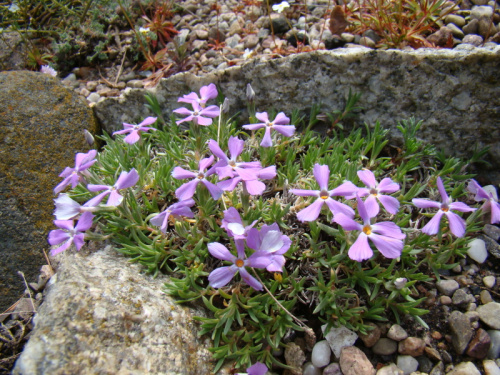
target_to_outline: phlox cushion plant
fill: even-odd
[[[422,299],[416,286],[439,276],[438,269],[451,267],[465,256],[468,241],[478,228],[481,217],[471,205],[478,204],[496,220],[497,200],[473,180],[465,184],[450,178],[461,174],[467,162],[456,159],[448,161],[444,172],[437,152],[413,138],[405,138],[401,159],[421,161],[406,173],[398,173],[398,165],[386,156],[392,151],[385,146],[386,132],[379,127],[355,128],[350,133],[332,129],[328,138],[311,130],[318,119],[311,115],[309,124],[297,112],[288,116],[281,112],[270,122],[267,112],[258,112],[257,124],[239,124],[225,113],[216,85],[211,84],[178,99],[192,107],[172,111],[186,118],[154,127],[160,111],[122,132],[126,137],[100,136],[107,143],[101,152],[77,153],[75,167],[65,169],[55,193],[55,229],[48,235],[53,255],[75,248],[81,252],[86,241],[100,238],[113,241],[117,250],[129,256],[154,275],[163,272],[170,276],[164,290],[182,303],[201,300],[211,315],[197,318],[201,332],[212,339],[216,372],[228,361],[239,370],[259,374],[274,366],[285,367],[285,361],[280,352],[286,345],[285,337],[290,330],[310,337],[312,320],[365,333],[370,321],[399,320],[401,315],[411,315],[425,327],[425,310],[418,306]],[[348,94],[342,116],[354,108],[359,96]],[[418,125],[412,120],[404,123],[408,133],[414,132]],[[264,140],[255,142],[255,131],[264,128]],[[442,202],[434,201],[436,183]],[[438,209],[437,213],[420,210]]]

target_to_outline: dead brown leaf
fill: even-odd
[[[333,9],[330,16],[330,24],[329,28],[332,33],[332,34],[340,36],[345,30],[349,23],[346,19],[343,9],[343,7],[339,5],[336,5]]]

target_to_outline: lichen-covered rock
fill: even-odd
[[[35,328],[13,371],[14,375],[61,374],[188,374],[199,375],[210,374],[213,364],[210,360],[209,340],[198,338],[196,326],[192,319],[193,315],[203,315],[203,311],[192,310],[180,305],[161,291],[162,285],[169,281],[165,275],[155,279],[142,273],[141,265],[131,263],[109,246],[91,254],[66,252],[57,257],[59,261],[57,272],[47,284],[45,299],[35,318]]]
[[[216,83],[229,100],[232,114],[240,111],[247,122],[245,95],[246,86],[249,82],[256,93],[255,102],[257,111],[266,111],[272,107],[289,115],[296,109],[307,112],[313,104],[321,103],[324,112],[343,109],[349,92],[363,93],[359,104],[363,109],[359,114],[359,126],[365,122],[372,125],[378,120],[384,128],[390,129],[391,142],[397,142],[402,136],[396,128],[399,121],[411,118],[425,121],[418,135],[424,140],[455,156],[470,157],[476,147],[491,146],[486,159],[492,164],[487,176],[495,185],[500,183],[500,125],[500,76],[497,71],[500,61],[500,46],[490,49],[470,46],[470,50],[420,49],[413,51],[388,50],[376,51],[361,47],[300,54],[265,62],[254,59],[241,66],[217,71],[198,78],[188,73],[175,75],[162,81],[152,92],[157,96],[166,118],[170,117],[172,110],[184,105],[177,102],[177,98],[211,82]],[[107,99],[95,105],[96,114],[108,133],[122,128],[122,122],[136,121],[152,114],[145,105],[144,90],[132,90],[122,97]],[[353,125],[343,122],[343,126]]]
[[[48,248],[46,237],[49,230],[52,226],[53,196],[52,189],[61,180],[58,176],[66,166],[73,166],[75,152],[83,152],[88,149],[83,136],[83,128],[97,133],[97,122],[91,110],[82,99],[62,86],[59,80],[45,74],[25,71],[0,72],[0,267],[0,311],[3,311],[22,296],[25,286],[17,271],[23,271],[29,281],[35,281],[41,266],[46,263],[42,250]]]

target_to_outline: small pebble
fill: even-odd
[[[496,359],[499,358],[500,354],[500,331],[498,330],[489,330],[487,332],[490,338],[491,342],[491,344],[488,353],[488,358],[492,359]]]
[[[313,348],[311,357],[311,361],[315,367],[320,368],[327,366],[330,362],[330,358],[332,353],[328,341],[323,340],[316,343]]]
[[[442,279],[436,283],[436,286],[439,292],[447,296],[451,296],[460,286],[458,282],[457,281],[452,279],[446,280],[447,279]]]
[[[314,366],[311,362],[308,362],[304,364],[302,374],[305,375],[322,375],[322,370]]]
[[[496,282],[496,278],[495,277],[490,275],[491,276],[485,276],[483,279],[483,284],[488,288],[493,288]]]
[[[401,369],[403,371],[404,375],[410,375],[410,374],[418,369],[419,364],[417,360],[411,356],[405,355],[399,355],[397,358],[397,367]]]
[[[480,294],[480,298],[483,305],[484,305],[490,302],[493,302],[493,300],[490,293],[486,290],[482,290]]]
[[[392,325],[387,334],[387,337],[395,341],[401,341],[407,338],[408,337],[408,333],[399,325],[397,324],[393,324],[395,325]]]
[[[470,258],[481,264],[485,261],[488,255],[488,253],[486,249],[486,245],[484,241],[476,238],[469,243],[469,247],[467,251],[467,255],[468,254]]]
[[[496,363],[492,360],[484,360],[483,362],[483,366],[485,371],[485,375],[500,375],[500,370]]]

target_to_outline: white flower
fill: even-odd
[[[50,75],[54,77],[58,76],[57,75],[57,71],[48,65],[43,65],[40,70],[42,73]]]
[[[280,13],[282,13],[284,9],[285,9],[291,6],[290,5],[287,1],[284,1],[279,4],[276,4],[272,6],[272,9],[277,12]]]
[[[14,13],[18,12],[20,8],[19,7],[17,3],[13,2],[8,8],[9,11],[13,13]]]
[[[147,33],[151,30],[148,28],[146,28],[140,27],[139,30],[139,32],[143,33]]]
[[[247,50],[246,48],[243,55],[243,59],[246,60],[252,57],[253,51],[247,48]]]

